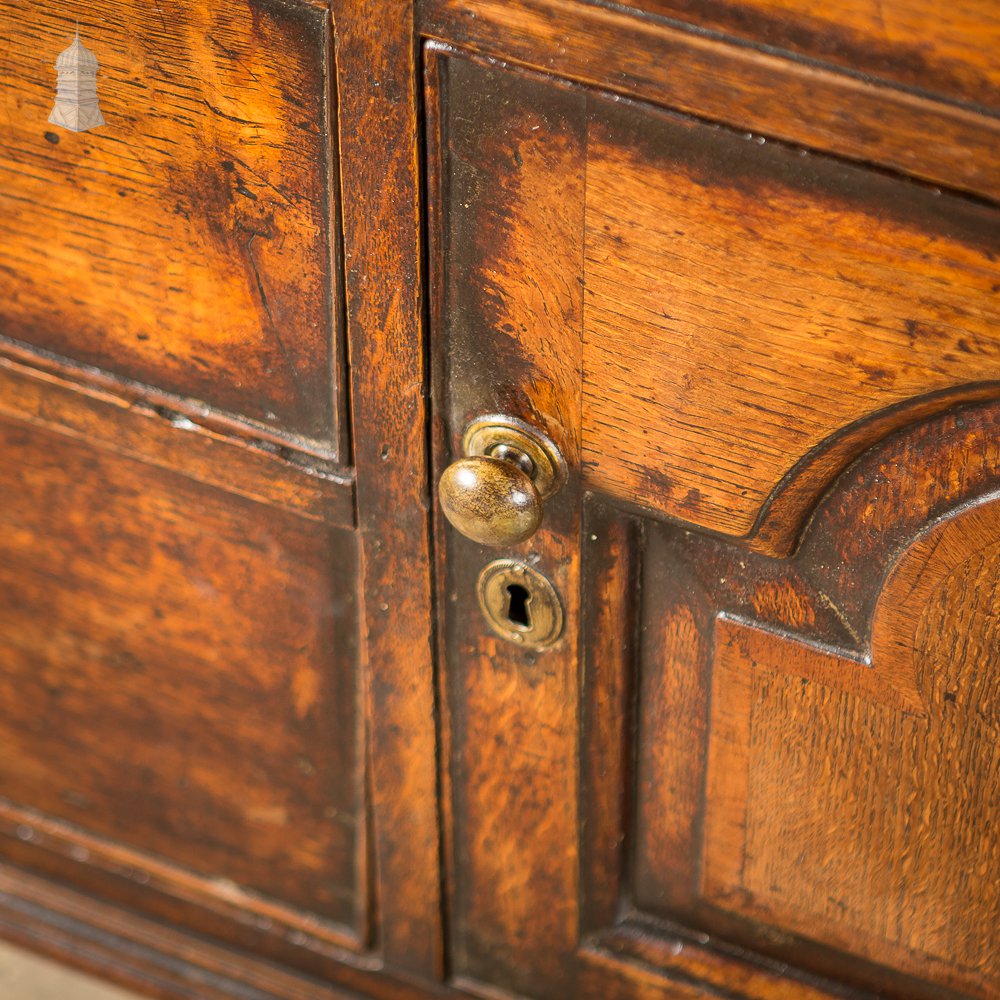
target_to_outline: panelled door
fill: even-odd
[[[427,47],[435,473],[442,480],[440,584],[445,827],[452,969],[459,982],[539,998],[858,995],[989,998],[1000,990],[1000,843],[995,826],[1000,799],[1000,305],[1000,228],[995,210],[919,183],[434,44]]]
[[[77,133],[47,122],[55,95],[55,59],[74,38],[76,8],[0,2],[3,128],[0,145],[0,861],[286,963],[317,969],[370,943],[372,911],[363,693],[359,663],[359,554],[352,476],[347,457],[331,70],[332,22],[322,4],[243,1],[167,4],[104,0],[79,9],[79,38],[97,57],[102,127]]]

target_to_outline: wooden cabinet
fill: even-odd
[[[535,1000],[990,998],[1000,993],[1000,781],[997,632],[1000,612],[1000,165],[989,4],[971,2],[932,21],[919,0],[815,13],[799,2],[592,4],[565,0],[185,4],[169,12],[108,0],[84,28],[101,60],[102,130],[47,135],[48,67],[70,23],[56,7],[27,16],[0,1],[9,132],[0,149],[0,707],[0,933],[164,997],[326,1000],[336,997],[523,997]],[[455,485],[463,516],[435,495],[442,475]]]

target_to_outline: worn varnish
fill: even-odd
[[[856,1],[809,13],[799,1],[601,0],[226,0],[208,10],[99,0],[80,28],[100,59],[105,128],[77,136],[43,127],[72,14],[47,7],[27,16],[0,0],[10,46],[0,56],[9,126],[0,148],[0,689],[0,934],[163,997],[257,1000],[503,996],[543,1000],[985,999],[998,993],[996,620],[1000,619],[1000,376],[997,244],[1000,174],[993,17],[980,0],[959,0],[922,31],[926,0]],[[570,470],[530,540],[497,551],[455,535],[431,493],[471,420],[498,412],[524,420],[555,441]],[[554,585],[564,629],[550,649],[528,651],[495,635],[477,603],[479,574],[497,556],[521,559]]]
[[[650,534],[643,616],[649,623],[641,656],[636,900],[656,912],[681,912],[749,941],[760,923],[779,929],[770,947],[810,949],[816,940],[863,957],[854,974],[897,996],[935,995],[920,979],[986,998],[998,983],[989,945],[999,913],[1000,863],[990,821],[1000,789],[991,698],[997,672],[992,635],[1000,603],[996,590],[996,490],[1000,482],[996,406],[960,411],[900,432],[846,473],[815,514],[794,562],[769,560],[680,530]],[[865,967],[872,961],[914,977],[904,985]],[[754,920],[741,928],[714,913],[705,903]],[[816,954],[816,968],[833,972],[836,960]]]
[[[820,63],[804,64],[766,46],[737,47],[713,35],[659,18],[643,18],[615,3],[582,3],[578,0],[423,0],[420,6],[422,28],[429,37],[475,52],[628,96],[632,96],[758,135],[782,140],[918,177],[953,189],[965,190],[995,201],[1000,200],[1000,118],[910,89],[890,87],[866,74],[839,72]]]
[[[1000,383],[1000,351],[993,332],[999,323],[1000,240],[992,211],[951,196],[798,151],[713,129],[641,106],[581,96],[565,113],[587,136],[577,169],[585,170],[585,187],[562,192],[566,219],[579,218],[582,254],[571,270],[584,288],[582,441],[585,483],[606,494],[727,535],[758,535],[763,550],[782,551],[794,543],[794,528],[839,467],[891,428],[914,418],[912,407],[945,407],[963,398],[998,391],[977,383]],[[517,160],[507,158],[492,167],[498,183],[515,203],[500,212],[532,212]],[[535,285],[551,279],[552,260],[542,253],[523,262]],[[518,295],[494,266],[483,294],[506,300]],[[504,72],[483,66],[471,72],[489,93]],[[802,462],[812,467],[791,492],[785,487]],[[555,87],[538,80],[524,106]],[[554,187],[538,196],[534,211],[560,193]],[[541,126],[556,134],[564,127],[551,114]]]
[[[0,3],[3,140],[0,149],[0,335],[238,416],[267,429],[311,440],[333,458],[339,453],[339,347],[328,69],[330,34],[326,13],[305,1],[229,0],[222,4],[143,4],[120,0],[101,0],[82,11],[81,36],[101,62],[98,85],[106,126],[78,135],[46,124],[54,93],[54,60],[74,33],[73,13],[56,7],[33,9],[30,17],[18,3]]]
[[[450,198],[435,251],[444,273],[434,318],[445,326],[437,346],[435,386],[446,417],[447,437],[439,438],[438,469],[459,455],[462,432],[473,417],[496,412],[518,417],[550,437],[573,471],[564,487],[546,503],[542,527],[530,540],[508,549],[486,549],[437,523],[444,538],[440,605],[448,609],[442,650],[448,664],[441,695],[452,753],[445,762],[447,787],[452,788],[453,968],[458,976],[493,983],[529,996],[540,988],[561,996],[569,989],[563,956],[578,934],[574,903],[577,893],[575,754],[580,567],[579,406],[583,289],[572,277],[582,251],[583,132],[572,113],[582,96],[553,89],[525,114],[525,82],[517,76],[496,76],[492,95],[477,86],[477,68],[462,62],[450,66],[439,95],[452,121],[487,126],[448,131],[449,146],[433,148],[443,170],[438,182]],[[476,601],[476,579],[484,564],[499,555],[528,560],[551,580],[561,596],[566,623],[560,640],[538,655],[498,639],[485,624]],[[520,166],[511,189],[496,183],[498,164]],[[538,836],[559,847],[544,857],[537,852]],[[532,261],[547,259],[549,270],[540,281]],[[526,198],[510,197],[519,188]]]

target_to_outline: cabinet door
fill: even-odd
[[[102,0],[80,11],[0,1],[0,118],[0,674],[0,931],[164,993],[300,996],[317,988],[278,973],[277,962],[356,987],[376,945],[391,962],[430,973],[437,957],[434,930],[404,909],[414,900],[435,915],[436,862],[414,865],[413,856],[436,858],[432,753],[414,754],[413,746],[434,746],[429,709],[406,734],[405,765],[380,784],[372,772],[395,767],[391,730],[425,692],[383,695],[398,680],[389,664],[376,691],[366,685],[365,663],[385,661],[386,628],[361,629],[382,602],[406,592],[381,586],[377,605],[366,605],[353,469],[347,467],[341,387],[345,305],[340,289],[332,18],[326,3],[248,0],[169,4]],[[80,37],[100,62],[97,84],[104,125],[75,133],[48,123],[56,85],[55,59],[73,38],[78,12]],[[366,23],[345,16],[342,61],[356,77],[379,56],[361,45]],[[399,493],[393,524],[426,526],[425,508]],[[428,639],[429,621],[416,600],[407,636]],[[376,872],[393,882],[394,896],[376,903]],[[413,878],[396,877],[399,838]],[[364,513],[369,538],[379,538],[378,509]],[[395,782],[414,791],[403,816]],[[239,962],[217,944],[245,948]]]
[[[447,856],[454,975],[533,997],[817,997],[857,991],[897,997],[994,996],[1000,987],[1000,883],[997,624],[1000,619],[1000,322],[996,211],[904,179],[433,46],[429,77],[437,475],[471,447],[467,429],[483,417],[514,418],[550,439],[566,461],[566,482],[545,504],[541,527],[525,541],[488,548],[439,520]],[[555,588],[563,620],[557,638],[536,649],[530,616],[552,599],[538,573]],[[507,560],[506,591],[483,589],[495,559]]]

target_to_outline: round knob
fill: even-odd
[[[492,546],[514,545],[532,536],[541,524],[543,507],[541,496],[532,479],[517,463],[499,458],[481,456],[460,459],[446,468],[439,481],[439,494],[442,510],[452,525],[465,536],[479,543]]]

